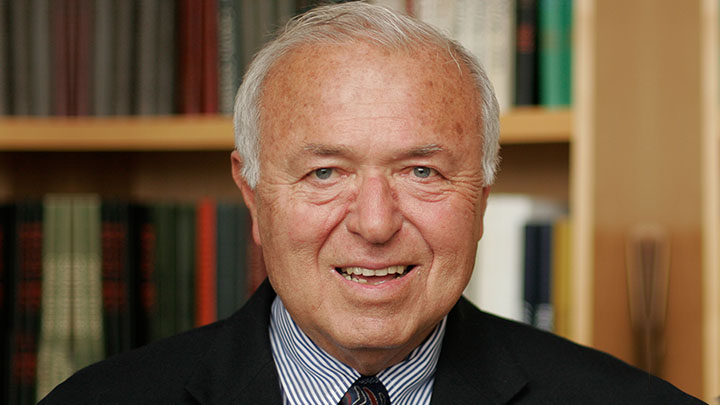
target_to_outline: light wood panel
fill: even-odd
[[[670,242],[670,281],[666,328],[665,366],[658,374],[694,396],[702,396],[702,248],[702,164],[701,120],[700,37],[700,0],[679,2],[671,0],[595,1],[594,94],[591,111],[592,127],[589,132],[575,134],[591,143],[594,160],[590,181],[594,203],[592,214],[594,249],[594,316],[593,345],[632,363],[637,363],[639,353],[634,347],[629,319],[625,259],[628,235],[636,225],[658,224],[668,231]]]

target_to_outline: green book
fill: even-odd
[[[156,205],[153,209],[153,216],[156,232],[156,248],[155,253],[156,263],[156,269],[154,273],[157,296],[157,307],[151,327],[151,339],[155,340],[173,335],[177,331],[175,311],[176,305],[176,288],[177,284],[176,277],[176,210],[173,205],[166,203]]]
[[[176,332],[188,330],[195,326],[195,307],[194,302],[195,288],[195,209],[193,205],[183,204],[177,207],[176,258]]]
[[[572,0],[539,0],[538,7],[539,61],[539,101],[542,106],[553,108],[563,108],[571,105],[572,83]]]
[[[43,243],[42,250],[43,262],[41,310],[41,318],[38,353],[37,398],[42,398],[74,372],[76,368],[72,360],[73,337],[72,324],[72,303],[71,240],[71,197],[66,195],[47,195],[43,202]]]
[[[73,321],[73,355],[75,368],[79,369],[98,361],[104,358],[104,348],[102,294],[102,272],[100,262],[101,258],[100,203],[99,197],[95,195],[74,195],[72,203],[72,255]]]

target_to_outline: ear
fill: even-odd
[[[241,173],[243,165],[242,158],[235,149],[231,154],[232,176],[235,183],[241,192],[246,206],[250,212],[252,223],[252,235],[254,240],[257,245],[262,246],[258,225],[258,220],[255,190],[250,187]]]

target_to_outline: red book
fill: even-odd
[[[203,2],[196,0],[180,0],[178,4],[179,20],[179,57],[180,61],[179,72],[179,109],[182,114],[197,114],[201,112],[202,98],[202,60],[203,54],[202,49],[203,41],[202,37],[203,15]]]
[[[204,0],[202,3],[203,7],[202,59],[202,102],[201,111],[204,113],[218,113],[218,108],[218,42],[217,34],[218,32],[218,21],[217,0]]]
[[[196,212],[197,217],[196,230],[196,294],[195,298],[196,306],[196,326],[206,325],[217,320],[217,242],[216,238],[217,232],[217,213],[215,203],[208,199],[203,199],[198,204]]]

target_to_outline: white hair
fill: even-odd
[[[320,43],[341,45],[357,41],[363,41],[389,50],[412,49],[422,49],[434,46],[441,50],[446,50],[451,59],[466,66],[470,72],[480,101],[480,134],[483,138],[482,151],[483,185],[492,185],[499,162],[499,109],[492,85],[479,61],[468,51],[458,43],[447,37],[429,24],[383,7],[360,2],[351,2],[340,4],[322,6],[311,10],[290,20],[275,39],[267,44],[254,58],[248,68],[236,97],[234,109],[235,146],[243,161],[242,175],[251,188],[255,188],[260,178],[259,149],[259,139],[260,105],[264,81],[272,67],[285,55],[301,46]]]

